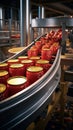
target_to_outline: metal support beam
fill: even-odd
[[[30,0],[26,0],[26,33],[27,45],[31,43],[30,36]]]
[[[21,45],[19,46],[26,46],[25,42],[26,44],[26,0],[20,0],[20,32],[21,36],[20,41],[21,39]]]
[[[11,32],[12,28],[11,27],[12,23],[12,19],[10,17],[9,22],[9,42],[11,45]]]
[[[41,13],[43,19],[44,17],[45,19],[45,10],[43,6],[42,8],[42,15]]]
[[[38,8],[38,17],[40,20],[41,17],[41,13],[42,15],[41,11],[42,7],[40,5]],[[41,35],[41,29],[40,28],[38,29],[39,35]]]
[[[3,16],[4,18],[3,13],[3,9],[4,8],[0,7],[0,30],[4,29],[3,28]]]
[[[65,21],[63,22],[62,23],[62,44],[61,42],[62,48],[62,54],[65,54],[66,48],[66,37],[65,39],[66,35],[65,33],[66,25]]]
[[[38,16],[39,20],[41,17],[42,19],[45,18],[44,7],[42,6],[43,7],[39,6],[38,9]],[[39,29],[39,34],[43,34],[44,30],[43,28],[41,29]]]
[[[33,35],[32,22],[32,13],[30,9],[30,41],[32,42],[34,40]]]
[[[38,18],[40,19],[42,15],[42,7],[40,5],[38,8]]]
[[[28,0],[20,0],[20,29],[21,33],[20,31],[21,37],[21,46],[25,46],[29,44],[30,42],[31,44],[30,35],[30,1]],[[25,43],[27,44],[24,44]]]
[[[43,6],[42,9],[42,15],[41,13],[42,19],[45,18],[45,10]],[[41,31],[42,34],[44,34],[44,28],[42,28]]]

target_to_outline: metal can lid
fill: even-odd
[[[11,85],[17,85],[15,86],[23,84],[27,81],[27,78],[23,76],[12,76],[14,77],[10,77],[7,81],[8,84]]]
[[[51,49],[45,48],[41,49],[44,50],[49,51]]]
[[[19,58],[25,58],[25,59],[29,57],[27,56],[20,56],[17,58],[21,59]]]
[[[36,59],[37,60],[41,58],[38,56],[34,56],[29,58],[32,60]]]
[[[0,84],[0,94],[4,92],[6,89],[6,85],[4,84]]]
[[[20,68],[24,66],[24,65],[19,63],[17,64],[18,63],[10,65],[10,68]]]
[[[32,60],[22,60],[21,63],[32,63]]]
[[[8,73],[8,71],[2,70],[0,70],[0,77],[3,76],[7,75]]]
[[[48,64],[50,62],[47,60],[39,60],[35,63],[44,64]]]
[[[43,70],[43,68],[39,66],[31,66],[27,68],[27,71],[34,72],[38,72]]]
[[[2,63],[1,62],[0,67],[4,67],[9,65],[6,63]]]
[[[12,59],[8,60],[8,62],[18,62],[20,60],[16,59]]]

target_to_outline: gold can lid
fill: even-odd
[[[6,85],[4,84],[0,84],[0,94],[4,92],[6,89]]]
[[[24,84],[27,80],[27,78],[23,76],[13,76],[15,77],[10,77],[7,81],[8,84],[11,85],[19,85]]]
[[[15,47],[10,49],[9,48],[8,52],[14,54],[18,53],[24,49],[26,47]]]
[[[47,60],[39,60],[35,63],[44,64],[48,64],[50,62]]]
[[[1,62],[0,67],[4,67],[9,65],[6,63],[2,63]]]
[[[16,59],[12,59],[8,60],[8,62],[18,62],[20,60]]]
[[[20,62],[24,64],[25,63],[32,63],[32,60],[23,60]]]
[[[27,71],[34,72],[38,72],[43,70],[43,68],[39,66],[31,66],[27,68]]]
[[[10,65],[10,68],[20,68],[24,66],[23,64],[17,63],[19,64],[14,64]]]
[[[19,58],[25,58],[25,59],[29,57],[27,56],[20,56],[17,58],[21,59]]]
[[[34,56],[29,58],[32,60],[36,59],[37,60],[41,58],[38,56]]]
[[[3,76],[7,75],[8,73],[8,71],[2,70],[0,70],[0,77]]]

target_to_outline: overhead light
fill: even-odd
[[[71,14],[70,18],[72,18],[73,16]]]
[[[68,29],[65,29],[66,32],[68,32]]]

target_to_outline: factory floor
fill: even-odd
[[[65,123],[61,124],[59,115],[60,115],[58,108],[56,110],[53,114],[51,119],[48,123],[45,129],[46,130],[73,130],[73,102],[69,101],[69,103],[68,101],[65,107],[64,114],[64,122]]]
[[[64,112],[64,121],[62,124],[60,121],[60,110],[59,106],[57,106],[52,116],[50,121],[48,123],[45,129],[46,130],[73,130],[73,85],[72,83],[69,87],[67,95],[67,101],[65,105]]]

